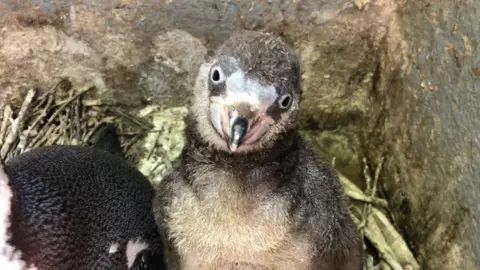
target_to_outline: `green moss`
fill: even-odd
[[[305,138],[319,158],[321,160],[328,163],[332,163],[332,160],[335,159],[335,168],[343,174],[357,185],[363,188],[363,181],[361,177],[362,166],[360,162],[358,149],[359,144],[353,131],[347,128],[348,129],[341,129],[334,131],[301,131],[301,133]]]
[[[157,106],[148,106],[139,112],[138,116],[142,118],[148,119],[150,123],[154,126],[153,130],[149,132],[145,138],[137,143],[137,148],[140,147],[141,156],[137,166],[141,172],[149,178],[152,182],[157,183],[163,179],[166,175],[172,171],[185,143],[183,131],[185,127],[184,118],[188,111],[186,107],[177,107],[162,109]],[[138,149],[133,151],[139,152]]]

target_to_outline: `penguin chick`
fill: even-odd
[[[169,241],[168,251],[168,262],[178,264],[181,269],[289,269],[352,270],[362,269],[362,248],[359,236],[344,203],[342,187],[332,166],[318,161],[315,155],[296,130],[296,123],[301,93],[299,63],[293,51],[280,39],[269,34],[247,31],[234,34],[217,49],[215,55],[202,65],[196,82],[193,108],[189,116],[186,131],[187,142],[181,156],[181,166],[163,180],[158,187],[154,201],[154,215],[163,236]]]
[[[75,146],[50,146],[32,150],[22,154],[6,162],[4,169],[7,176],[3,178],[1,183],[10,188],[6,191],[11,193],[9,218],[3,220],[9,223],[8,233],[11,237],[8,243],[17,251],[26,267],[34,266],[37,270],[76,269],[165,269],[163,262],[163,247],[152,212],[151,203],[153,198],[154,190],[149,181],[134,167],[117,155],[99,149]],[[111,141],[119,138],[114,134],[109,132]],[[115,145],[113,141],[104,145]]]

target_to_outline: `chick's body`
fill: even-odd
[[[170,265],[176,264],[180,269],[289,269],[358,270],[362,268],[360,239],[344,204],[342,188],[332,166],[320,162],[296,130],[296,117],[300,100],[299,65],[293,52],[280,40],[270,35],[247,31],[234,35],[219,48],[214,58],[202,65],[196,85],[193,110],[189,116],[186,132],[187,142],[181,157],[181,166],[159,184],[154,202],[154,213],[161,232],[169,241],[168,258]],[[255,116],[244,116],[243,126],[249,131],[238,135],[232,147],[232,136],[228,129],[234,126],[241,112],[227,104],[229,100],[256,106]]]

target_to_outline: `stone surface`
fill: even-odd
[[[480,28],[478,21],[480,1],[428,0],[301,0],[229,1],[211,0],[139,1],[125,0],[97,1],[60,0],[12,1],[0,0],[0,100],[8,98],[10,103],[18,102],[29,87],[48,88],[57,77],[70,76],[74,84],[95,83],[102,101],[140,108],[152,104],[176,107],[188,104],[189,90],[197,73],[198,63],[237,28],[269,31],[281,36],[294,47],[301,59],[304,94],[302,103],[301,126],[320,157],[329,163],[335,156],[337,168],[353,179],[360,174],[361,160],[365,155],[373,166],[382,155],[386,158],[381,182],[393,211],[397,227],[404,233],[424,269],[480,269],[480,210],[478,205],[480,190],[480,160],[478,136],[480,129],[480,73],[478,48]]]
[[[480,39],[480,25],[478,17],[480,10],[480,1],[425,1],[403,1],[399,3],[402,8],[399,19],[402,23],[404,38],[408,45],[408,68],[403,76],[388,76],[388,71],[384,71],[383,90],[388,86],[396,92],[382,92],[384,118],[377,125],[368,146],[372,150],[369,156],[373,159],[386,152],[390,157],[386,164],[384,185],[395,214],[397,222],[427,269],[480,269],[480,192],[480,160],[478,135],[480,130],[480,80],[478,70],[480,63],[479,43]],[[415,96],[417,101],[413,102],[411,96]]]
[[[197,68],[206,55],[206,49],[199,40],[185,31],[177,30],[156,33],[146,41],[135,37],[135,32],[128,29],[127,23],[120,19],[112,22],[95,11],[89,11],[86,5],[71,6],[65,14],[50,14],[51,20],[34,23],[38,14],[47,15],[39,11],[29,13],[29,19],[23,17],[9,18],[14,15],[4,16],[13,22],[3,25],[0,34],[0,84],[3,98],[9,96],[9,100],[20,101],[26,90],[32,87],[46,89],[63,77],[69,77],[74,85],[93,84],[97,87],[97,95],[106,103],[118,103],[127,106],[138,106],[146,102],[154,102],[161,105],[174,106],[186,105],[191,87],[196,76]],[[115,31],[108,27],[109,23],[122,28],[122,31]],[[60,26],[49,23],[60,20],[58,16],[64,19]]]

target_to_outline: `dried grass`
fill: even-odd
[[[0,113],[1,120],[0,131],[0,156],[1,160],[7,160],[31,149],[49,145],[91,145],[98,129],[105,123],[114,123],[117,128],[126,158],[139,167],[139,169],[153,181],[160,181],[173,167],[175,161],[183,146],[183,135],[181,131],[184,127],[183,119],[187,113],[187,109],[183,107],[173,108],[165,108],[157,106],[149,106],[141,110],[133,108],[122,108],[114,104],[103,104],[101,100],[86,96],[96,88],[90,84],[78,89],[73,89],[67,79],[63,79],[43,94],[39,96],[40,91],[33,89],[29,90],[27,95],[17,113],[7,104]]]

